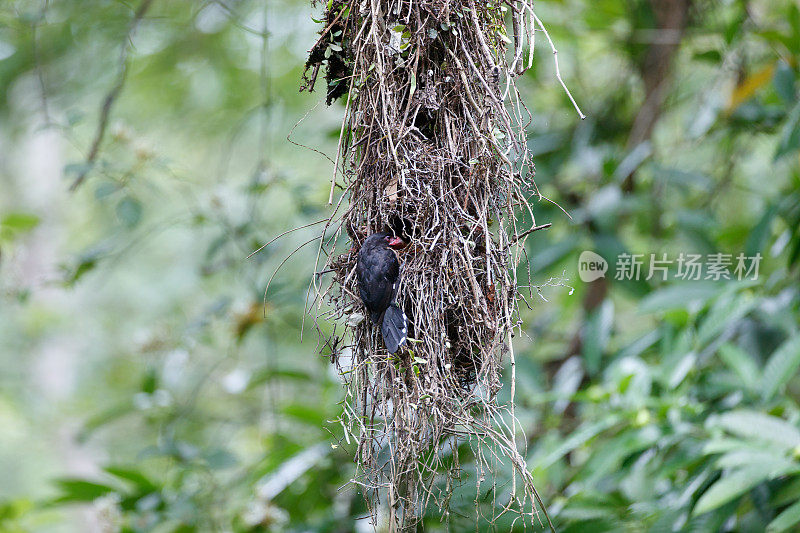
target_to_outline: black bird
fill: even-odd
[[[380,325],[383,339],[389,353],[394,353],[406,342],[407,328],[407,317],[394,301],[400,272],[400,265],[394,249],[402,248],[405,244],[403,240],[386,232],[373,234],[367,238],[359,251],[356,270],[360,295],[370,315],[373,322]]]

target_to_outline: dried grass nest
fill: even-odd
[[[513,393],[514,356],[509,337],[519,325],[517,267],[524,253],[524,239],[537,229],[529,201],[542,198],[535,186],[524,131],[530,117],[515,88],[514,79],[532,64],[534,27],[541,25],[529,1],[477,2],[470,0],[332,0],[327,3],[320,38],[310,51],[304,88],[312,91],[321,67],[326,69],[328,103],[340,97],[346,105],[330,198],[333,203],[338,187],[342,191],[320,238],[318,272],[333,272],[329,284],[318,273],[313,279],[315,319],[332,319],[338,326],[324,340],[324,348],[338,366],[347,388],[341,421],[347,444],[354,443],[358,474],[352,481],[362,488],[374,516],[384,509],[393,528],[411,529],[433,505],[446,517],[450,498],[460,468],[456,445],[470,441],[479,472],[493,471],[501,463],[512,471],[512,485],[496,491],[497,500],[487,521],[512,512],[528,524],[544,509],[514,438]],[[395,356],[388,355],[358,296],[355,267],[358,248],[368,234],[388,229],[411,243],[400,255],[402,272],[397,301],[409,318],[411,343]],[[512,375],[510,404],[501,405],[496,398],[501,386],[501,360],[507,353]],[[337,248],[347,234],[351,249]],[[322,302],[330,305],[330,311],[320,311]]]

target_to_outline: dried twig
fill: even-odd
[[[534,232],[551,227],[552,225],[550,222],[545,224],[532,227],[527,230],[512,237],[511,241],[512,245],[521,240],[525,237]]]
[[[560,72],[559,64],[557,56],[558,52],[544,25],[537,15],[530,8],[530,15],[540,28],[547,39],[553,53],[556,76],[562,87],[566,93],[577,112],[581,120],[585,120],[586,116],[582,112],[562,78]]]

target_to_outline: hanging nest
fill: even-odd
[[[320,37],[310,52],[304,89],[313,90],[321,66],[326,68],[328,103],[339,97],[347,103],[330,195],[343,190],[321,236],[318,260],[328,259],[319,272],[333,272],[330,284],[315,274],[315,320],[328,317],[337,325],[323,347],[339,367],[347,389],[341,421],[347,443],[354,443],[358,474],[352,481],[362,487],[374,516],[381,500],[393,527],[412,528],[433,505],[445,515],[460,471],[457,446],[468,441],[473,450],[479,492],[491,489],[491,474],[500,463],[510,470],[511,485],[494,490],[497,500],[490,521],[505,513],[515,513],[526,522],[543,523],[538,514],[542,507],[514,438],[512,333],[519,325],[516,267],[524,251],[524,240],[536,227],[529,203],[540,196],[534,185],[524,129],[530,118],[515,89],[514,78],[530,66],[535,15],[527,1],[476,3],[471,0],[329,0]],[[388,229],[411,244],[400,253],[401,273],[397,302],[409,318],[409,343],[395,355],[388,354],[358,295],[355,267],[358,250],[367,235]],[[511,363],[511,404],[498,403],[503,358]],[[327,314],[320,311],[323,301],[331,306]]]

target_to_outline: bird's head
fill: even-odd
[[[404,248],[406,244],[402,238],[390,235],[385,235],[384,240],[387,244],[388,247],[396,250]]]
[[[367,238],[364,244],[365,246],[374,247],[384,247],[396,250],[402,249],[406,246],[406,242],[401,238],[395,236],[388,232],[384,232],[380,233],[376,233]]]

